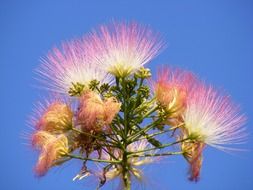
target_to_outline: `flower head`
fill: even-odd
[[[191,72],[180,70],[182,69],[174,69],[167,67],[165,67],[158,72],[158,78],[156,82],[153,82],[152,87],[156,98],[158,103],[164,107],[165,109],[169,114],[169,119],[171,124],[173,123],[172,120],[178,117],[182,114],[185,109],[187,97],[192,88],[194,83],[196,80],[194,76]]]
[[[103,124],[104,118],[104,104],[100,96],[96,93],[92,91],[89,92],[85,93],[84,93],[80,99],[80,107],[78,112],[77,115],[78,124],[82,125],[84,129],[89,131],[92,130],[96,131],[101,129],[103,127],[104,123]]]
[[[44,104],[40,103],[37,106],[37,110],[35,111],[37,116],[34,117],[32,122],[38,130],[42,130],[57,134],[62,133],[68,130],[72,125],[73,112],[72,111],[69,105],[67,105],[64,101],[55,99],[57,100],[55,100],[49,101]]]
[[[76,88],[78,86],[83,88],[87,88],[89,83],[93,80],[97,80],[101,83],[106,83],[111,84],[113,79],[110,75],[95,64],[91,63],[89,57],[91,56],[87,54],[83,46],[84,41],[80,40],[72,40],[74,41],[67,42],[62,44],[61,48],[54,48],[47,56],[43,61],[41,67],[37,71],[40,77],[42,82],[45,84],[46,88],[50,90],[58,93],[67,94],[72,88]]]
[[[158,54],[164,44],[158,39],[157,34],[154,34],[151,30],[146,27],[141,26],[135,23],[122,23],[114,23],[108,26],[104,25],[100,26],[99,31],[93,31],[87,38],[86,49],[89,49],[90,54],[93,55],[93,62],[99,65],[104,68],[108,72],[118,77],[122,77],[127,76],[134,72],[147,63]]]
[[[80,106],[79,110],[77,114],[77,118],[78,124],[80,124],[84,130],[89,131],[93,131],[97,132],[103,130],[103,128],[109,125],[112,121],[116,114],[119,112],[121,104],[114,98],[113,97],[103,100],[101,98],[98,94],[92,91],[91,91],[84,93],[80,99]]]
[[[182,135],[182,139],[186,139],[189,138],[189,140],[181,142],[181,148],[184,153],[184,157],[188,162],[190,166],[189,173],[189,179],[192,181],[198,181],[199,179],[203,158],[202,153],[206,145],[209,145],[219,149],[225,150],[230,149],[227,145],[243,142],[245,135],[243,134],[244,130],[243,125],[245,120],[244,116],[239,114],[238,107],[233,105],[230,100],[229,97],[221,95],[210,86],[205,86],[204,84],[198,83],[191,92],[187,100],[186,104],[186,108],[183,114],[184,125],[181,129]]]
[[[56,162],[60,159],[64,157],[63,156],[69,152],[68,144],[68,140],[66,136],[62,134],[63,135],[56,136],[48,134],[46,135],[44,134],[43,135],[43,139],[38,139],[40,140],[36,142],[43,146],[41,146],[41,152],[37,163],[35,169],[35,171],[38,176],[42,176],[45,175],[48,170],[53,166],[63,162],[63,160],[59,162]],[[37,132],[37,137],[41,135],[46,132]]]
[[[245,140],[244,127],[242,127],[245,121],[245,117],[239,113],[238,106],[235,106],[230,100],[228,96],[223,96],[221,95],[211,87],[207,87],[200,83],[194,90],[189,97],[187,102],[187,106],[183,117],[186,129],[188,134],[197,138],[197,140],[209,145],[224,150],[229,148],[225,146],[227,145],[240,143]]]
[[[40,150],[49,142],[50,142],[51,139],[54,138],[54,135],[53,135],[46,131],[39,130],[32,134],[31,142],[33,147],[38,149]]]
[[[105,111],[104,116],[106,117],[104,117],[106,125],[109,125],[112,121],[117,113],[119,112],[121,107],[121,103],[119,103],[115,97],[110,97],[106,99],[105,98],[104,105]]]

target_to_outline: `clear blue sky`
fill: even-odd
[[[58,44],[63,40],[67,40],[80,36],[99,24],[107,22],[112,19],[121,20],[134,20],[141,23],[148,24],[163,35],[168,47],[162,54],[149,65],[155,71],[156,67],[162,64],[176,65],[193,71],[201,78],[219,87],[226,89],[236,102],[240,103],[242,109],[248,117],[247,125],[249,133],[253,132],[253,39],[253,2],[249,0],[230,0],[226,1],[220,0],[205,1],[201,0],[156,0],[150,1],[146,0],[84,1],[73,0],[69,1],[60,0],[26,1],[0,0],[0,85],[1,107],[0,148],[1,152],[0,161],[0,190],[43,190],[48,189],[75,190],[88,189],[89,183],[71,181],[72,177],[77,173],[80,167],[78,162],[72,162],[62,167],[51,170],[48,175],[40,179],[34,177],[32,169],[35,163],[37,156],[29,147],[25,145],[26,141],[20,137],[23,132],[27,130],[25,122],[33,107],[33,103],[47,93],[32,87],[35,83],[33,70],[39,65],[39,58],[45,55],[51,47]],[[170,158],[146,170],[149,184],[145,189],[180,190],[253,190],[253,184],[253,140],[251,135],[247,144],[242,147],[251,151],[231,155],[209,148],[205,152],[204,163],[200,182],[196,184],[188,181],[186,176],[187,166],[182,158]],[[110,185],[103,189],[111,189]]]

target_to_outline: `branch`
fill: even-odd
[[[149,154],[137,155],[139,154],[133,155],[128,156],[130,157],[152,157],[163,156],[178,155],[185,153],[183,152],[169,152],[165,153],[161,153],[153,154]]]
[[[150,124],[143,128],[132,136],[130,137],[129,138],[129,142],[133,142],[137,139],[138,139],[139,136],[144,134],[148,131],[154,127],[159,123],[161,119],[158,119],[158,120]]]
[[[189,137],[172,143],[168,143],[158,147],[151,148],[138,151],[134,152],[131,152],[130,155],[133,155],[139,153],[146,152],[150,151],[164,148],[177,144],[185,141],[191,139]]]
[[[88,158],[76,155],[70,154],[66,154],[67,157],[78,159],[83,160],[93,161],[96,162],[109,163],[116,164],[121,162],[121,160],[114,160],[116,161],[112,160],[105,160],[92,158]]]

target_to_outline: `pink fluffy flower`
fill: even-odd
[[[48,54],[46,58],[42,60],[43,63],[39,69],[37,69],[37,72],[40,78],[40,79],[47,89],[58,93],[67,94],[74,84],[82,84],[87,88],[89,83],[93,80],[97,80],[101,83],[106,83],[111,84],[113,79],[110,75],[95,64],[90,61],[90,55],[86,51],[83,46],[85,42],[82,40],[72,40],[74,41],[67,42],[62,44],[61,48],[55,48],[50,52]]]
[[[102,100],[99,95],[92,91],[86,93],[84,93],[82,97],[80,99],[80,107],[78,112],[77,115],[78,124],[80,124],[84,129],[89,131],[92,130],[100,130],[101,126],[102,127],[104,119],[104,104]]]
[[[108,25],[104,25],[100,26],[98,30],[93,32],[87,37],[85,45],[85,49],[89,49],[89,52],[92,57],[93,63],[100,65],[100,67],[105,68],[106,71],[118,77],[122,77],[127,76],[134,72],[154,58],[158,54],[164,44],[159,40],[158,35],[152,32],[149,28],[141,26],[135,23],[123,23],[115,23]]]
[[[106,125],[109,125],[112,121],[117,113],[120,111],[121,103],[119,103],[115,97],[109,97],[111,98],[107,98],[104,102],[104,106],[105,110],[104,117]]]
[[[58,136],[55,136],[45,131],[37,131],[37,132],[33,134],[32,142],[34,146],[36,146],[40,151],[40,155],[35,168],[35,171],[38,176],[42,176],[46,174],[49,169],[53,166],[59,163],[61,163],[64,161],[56,162],[63,158],[63,156],[69,152],[68,144],[68,140],[66,136],[62,134]]]
[[[53,99],[55,100],[47,101],[44,103],[38,103],[34,112],[35,112],[32,118],[30,123],[38,130],[42,130],[57,134],[62,133],[70,129],[72,125],[73,112],[72,111],[69,105],[62,100],[58,99]]]
[[[191,72],[180,70],[182,69],[176,69],[167,67],[160,69],[157,75],[158,77],[157,81],[152,83],[153,87],[154,93],[158,103],[160,103],[169,113],[169,119],[176,118],[182,114],[185,108],[186,104],[187,97],[189,93],[192,88],[194,83],[196,80],[194,76]]]
[[[207,145],[223,150],[233,150],[233,148],[228,147],[232,144],[238,144],[244,142],[246,136],[244,127],[242,127],[245,121],[245,117],[240,114],[238,107],[234,105],[231,101],[228,96],[224,96],[220,94],[211,87],[209,86],[207,87],[203,84],[198,84],[191,93],[187,101],[186,109],[183,115],[184,124],[184,128],[182,130],[184,138],[190,137],[192,141],[183,142],[181,146],[183,151],[185,152],[184,156],[191,166],[189,171],[190,175],[190,180],[198,181],[198,180],[201,167],[202,163],[202,152],[206,144]]]
[[[99,95],[92,91],[91,91],[84,93],[82,97],[80,99],[80,106],[79,110],[77,114],[77,118],[78,124],[80,124],[84,130],[93,131],[101,131],[104,127],[109,125],[112,121],[116,114],[119,112],[121,104],[114,98],[109,98],[104,100],[103,101]]]
[[[39,130],[32,134],[31,141],[33,147],[40,150],[44,147],[42,146],[45,146],[49,141],[51,139],[54,137],[53,135],[46,131]]]
[[[194,89],[188,99],[186,109],[183,116],[185,127],[190,135],[196,136],[201,141],[207,144],[216,148],[222,149],[226,149],[226,145],[241,143],[245,140],[246,135],[244,132],[245,128],[241,126],[245,123],[245,117],[240,114],[238,107],[233,104],[228,96],[221,95],[215,90],[211,86],[207,87],[201,84]]]

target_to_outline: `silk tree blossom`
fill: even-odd
[[[79,110],[77,113],[77,123],[81,126],[84,131],[91,131],[98,132],[108,128],[109,124],[110,124],[117,113],[119,112],[121,105],[114,97],[107,98],[104,100],[101,99],[100,95],[92,91],[89,91],[84,93],[80,99],[80,105]]]
[[[106,125],[108,126],[112,121],[118,112],[120,111],[121,107],[121,103],[114,97],[109,97],[104,100],[104,120]]]
[[[73,113],[70,106],[63,100],[55,98],[54,100],[47,101],[43,103],[39,102],[36,106],[34,111],[34,115],[32,116],[30,124],[38,130],[42,130],[47,131],[51,133],[57,134],[65,132],[69,130],[72,126]]]
[[[108,25],[102,25],[97,31],[93,31],[86,39],[87,43],[85,43],[85,49],[89,49],[89,54],[93,56],[92,61],[96,64],[103,68],[108,72],[118,77],[122,77],[127,76],[134,72],[140,68],[154,58],[160,51],[163,46],[163,42],[159,38],[157,34],[153,32],[147,27],[142,26],[135,23],[123,23],[115,23]]]
[[[185,112],[183,116],[185,127],[187,131],[190,136],[194,136],[200,141],[206,144],[222,150],[226,150],[230,149],[228,146],[232,144],[236,144],[244,142],[246,136],[244,132],[245,128],[241,126],[245,123],[245,117],[239,113],[238,107],[233,104],[228,96],[221,95],[211,87],[212,86],[207,87],[200,83],[194,90],[189,97],[187,102],[187,106]]]
[[[161,69],[160,69],[156,76],[158,76],[157,81],[153,82],[152,85],[153,91],[158,103],[165,108],[169,115],[168,121],[170,125],[171,124],[174,125],[185,109],[186,105],[186,101],[189,94],[196,80],[195,76],[190,72],[186,71],[176,68],[165,67]]]
[[[40,79],[47,89],[59,93],[64,94],[68,94],[70,89],[75,85],[83,85],[87,88],[90,81],[95,80],[99,81],[101,83],[106,83],[111,84],[113,80],[111,76],[97,65],[90,61],[90,55],[87,55],[86,51],[83,47],[83,40],[75,40],[63,43],[61,48],[55,48],[50,52],[48,53],[47,57],[42,60],[42,64],[37,70],[38,76],[39,74]]]
[[[36,131],[33,135],[32,133],[31,143],[32,141],[32,146],[37,149],[40,150],[49,142],[50,142],[49,139],[51,139],[55,136],[54,135],[46,131],[40,130],[38,131]]]
[[[40,149],[40,155],[35,168],[35,171],[38,176],[42,176],[46,174],[49,169],[53,166],[58,164],[63,163],[64,160],[59,160],[62,159],[69,151],[68,144],[68,140],[66,136],[62,134],[58,136],[55,136],[45,131],[37,131],[33,136],[32,140],[34,145],[35,146]]]
[[[185,141],[181,143],[181,148],[184,153],[184,157],[188,162],[190,166],[189,171],[189,179],[192,181],[198,181],[199,179],[202,162],[203,158],[202,153],[206,145],[207,145],[223,150],[234,150],[228,146],[232,144],[242,143],[245,139],[244,127],[242,127],[245,121],[245,117],[239,113],[238,106],[235,106],[231,101],[228,96],[221,95],[215,90],[210,86],[206,86],[203,84],[198,84],[191,93],[188,97],[185,111],[183,115],[184,124],[184,128],[181,129],[183,134],[182,140],[183,139],[189,138],[193,140],[189,141]]]
[[[91,175],[99,179],[98,190],[108,181],[118,179],[123,190],[130,190],[134,181],[143,181],[144,175],[141,167],[158,161],[162,157],[181,155],[185,158],[189,165],[189,180],[194,181],[199,181],[203,158],[203,152],[206,146],[211,146],[221,150],[233,150],[231,145],[244,142],[246,135],[243,126],[245,119],[239,112],[238,106],[234,105],[228,96],[223,95],[209,86],[203,85],[191,72],[171,67],[165,67],[158,71],[157,79],[152,81],[150,69],[146,68],[146,64],[158,55],[164,44],[159,36],[148,28],[134,23],[112,23],[108,25],[102,25],[97,29],[80,39],[63,43],[60,48],[55,48],[44,58],[41,66],[37,71],[45,88],[60,93],[61,97],[57,96],[37,105],[31,119],[30,124],[34,130],[29,137],[31,147],[39,152],[39,156],[35,169],[37,176],[43,176],[53,167],[72,159],[79,159],[82,165],[79,174],[75,176],[73,180],[85,178]],[[150,87],[146,84],[151,80]]]

